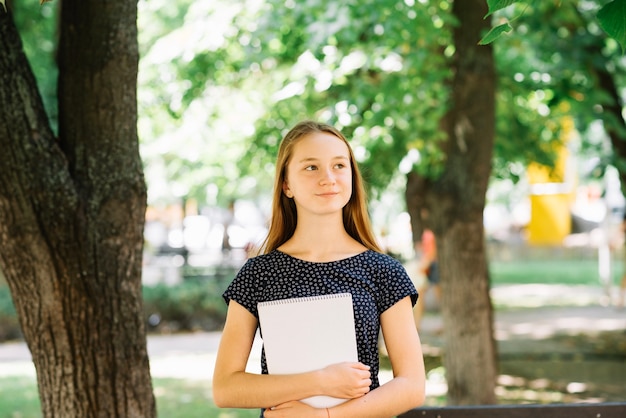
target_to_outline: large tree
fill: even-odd
[[[489,28],[489,22],[482,18],[488,13],[484,0],[464,0],[453,2],[453,13],[459,23],[454,29],[450,109],[442,120],[442,128],[446,133],[446,139],[442,146],[445,156],[444,169],[439,177],[424,178],[415,172],[409,174],[406,192],[408,206],[414,220],[414,230],[422,223],[433,230],[437,239],[442,291],[442,311],[446,344],[443,360],[448,384],[448,400],[450,404],[488,404],[497,402],[494,390],[497,376],[495,343],[493,336],[492,313],[484,235],[483,220],[486,192],[490,177],[495,133],[495,103],[496,79],[492,47],[477,45],[484,31]]]
[[[51,127],[13,19],[11,3],[0,15],[0,143],[3,153],[0,163],[0,266],[7,281],[36,370],[43,415],[47,417],[153,417],[155,413],[141,300],[141,272],[146,189],[138,148],[136,91],[138,62],[136,1],[64,0],[61,4],[57,53],[58,75],[58,136]]]

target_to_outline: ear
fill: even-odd
[[[283,193],[289,198],[293,198],[293,195],[290,189],[289,188],[287,181],[285,181],[287,180],[283,181],[283,187],[282,185]]]

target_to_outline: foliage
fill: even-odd
[[[443,156],[437,145],[442,138],[437,123],[447,106],[447,58],[453,53],[449,32],[454,23],[450,16],[450,2],[402,2],[378,0],[366,7],[315,0],[298,3],[248,0],[204,2],[139,1],[140,50],[139,97],[139,127],[142,155],[152,204],[172,203],[186,196],[204,205],[221,205],[240,197],[257,199],[271,188],[274,155],[280,137],[295,121],[309,116],[339,125],[352,138],[368,182],[376,190],[383,190],[413,165],[422,175],[437,176]],[[603,36],[596,21],[603,22],[600,5],[619,7],[618,2],[585,2],[599,5],[574,15],[576,1],[534,2],[511,0],[489,0],[489,18],[515,23],[515,29],[494,43],[499,77],[496,149],[494,153],[494,177],[519,179],[528,160],[552,165],[562,115],[574,112],[583,131],[600,115],[588,112],[604,100],[595,85],[581,46]],[[57,4],[37,8],[20,6],[15,14],[51,120],[56,127],[54,43],[54,26]],[[612,65],[619,64],[614,55],[618,44],[599,47]],[[583,145],[594,147],[593,152],[607,153],[605,147],[585,135]],[[572,30],[573,24],[585,29],[587,34]]]
[[[226,286],[214,278],[207,277],[203,279],[188,279],[177,285],[171,286],[161,284],[154,286],[144,286],[143,290],[144,304],[144,311],[151,330],[172,332],[181,331],[188,331],[196,329],[213,330],[220,329],[223,324],[226,312],[226,306],[220,295]]]
[[[624,63],[620,58],[617,44],[603,33],[595,22],[595,9],[575,0],[558,2],[539,2],[532,5],[517,6],[501,12],[502,18],[516,15],[517,29],[494,44],[499,72],[507,75],[500,78],[500,88],[498,94],[498,127],[499,137],[496,142],[496,158],[494,166],[494,175],[506,176],[512,165],[523,155],[531,160],[550,166],[553,159],[550,154],[561,139],[561,130],[566,124],[567,115],[574,117],[576,129],[583,135],[569,142],[568,147],[581,155],[598,156],[603,165],[611,163],[611,146],[607,147],[606,134],[596,134],[598,122],[606,128],[619,126],[608,109],[612,102],[609,92],[599,85],[599,72],[607,72],[619,87],[626,83]],[[502,138],[503,125],[515,121],[514,125],[508,127],[509,133],[517,132],[535,145],[525,148],[516,146],[506,138]],[[503,117],[502,112],[510,112],[510,117]]]
[[[626,22],[626,1],[622,0],[612,0],[605,4],[598,10],[596,15],[598,23],[606,33],[617,41],[621,46],[623,52],[626,48],[626,25],[623,23]],[[486,17],[491,15],[516,3],[538,6],[540,2],[529,0],[487,0],[489,8],[489,12]],[[503,34],[511,31],[512,27],[509,23],[508,19],[504,19],[504,23],[499,24],[492,28],[483,38],[480,43],[485,44],[493,42]]]
[[[22,335],[16,312],[8,286],[0,280],[0,342],[3,341],[21,338]]]
[[[485,45],[489,44],[493,42],[505,33],[511,32],[513,28],[511,26],[508,22],[494,26],[484,37],[484,38],[479,41],[479,45]]]
[[[241,0],[236,2],[216,1],[209,4],[185,3],[178,7],[163,1],[140,2],[140,17],[142,58],[140,76],[140,131],[151,202],[170,202],[186,195],[204,205],[224,205],[236,197],[257,198],[271,189],[274,159],[280,138],[295,121],[308,117],[328,121],[343,129],[351,139],[367,180],[375,191],[385,190],[398,177],[412,168],[426,176],[437,177],[444,157],[438,145],[443,136],[437,125],[448,104],[448,59],[454,54],[449,31],[455,25],[448,1],[424,2],[377,0],[365,8],[353,3],[340,4],[319,0],[291,2]],[[591,40],[602,37],[588,17],[573,23],[572,1],[531,6],[510,0],[511,8],[502,8],[503,2],[492,2],[491,7],[498,7],[497,19],[517,20],[516,30],[494,43],[498,68],[497,131],[493,176],[518,180],[529,160],[552,166],[561,133],[563,116],[574,111],[582,127],[591,104],[602,99],[576,47],[581,44],[569,35]],[[571,23],[590,28],[586,37],[570,29]],[[609,48],[607,59],[614,61]]]
[[[245,140],[253,131],[253,122],[258,115],[261,99],[269,94],[264,88],[268,80],[260,80],[254,68],[241,69],[247,56],[236,25],[252,25],[255,8],[252,1],[172,2],[159,0],[139,3],[140,46],[142,53],[139,76],[139,129],[142,155],[149,184],[149,199],[151,203],[172,202],[185,196],[198,201],[203,205],[225,204],[233,198],[253,195],[257,177],[244,178],[236,165],[247,150]]]
[[[37,80],[38,87],[48,115],[52,129],[56,132],[58,124],[58,114],[56,94],[58,70],[56,62],[56,26],[59,3],[44,5],[40,7],[35,7],[27,2],[12,2],[13,16],[22,38],[23,46]]]
[[[162,284],[143,287],[144,309],[144,316],[150,332],[167,332],[190,331],[198,329],[209,331],[221,329],[226,313],[226,305],[221,297],[223,291],[230,280],[230,277],[208,277],[188,279],[177,285],[171,286]],[[3,341],[22,338],[20,326],[7,284],[0,283],[0,342]]]
[[[496,178],[511,178],[515,181],[524,176],[527,164],[532,161],[549,166],[553,165],[557,146],[561,141],[560,136],[561,120],[566,112],[562,109],[550,105],[554,93],[545,79],[552,76],[542,69],[542,64],[534,56],[532,46],[524,39],[515,38],[494,47],[497,68],[500,75],[498,89],[496,93],[496,136],[494,146],[494,158],[492,176]]]
[[[326,1],[309,1],[306,6],[283,8],[281,2],[269,2],[272,8],[259,27],[259,33],[266,39],[277,35],[275,43],[288,52],[278,58],[287,76],[280,91],[274,96],[275,101],[258,122],[254,144],[259,151],[273,158],[277,142],[284,130],[299,119],[311,117],[329,122],[340,128],[352,141],[368,182],[376,190],[383,190],[398,173],[399,164],[411,148],[419,151],[419,164],[424,172],[433,172],[428,169],[437,166],[443,157],[437,145],[442,136],[438,129],[438,121],[446,110],[447,92],[445,85],[448,75],[445,56],[440,53],[450,44],[448,29],[452,23],[449,10],[445,2],[427,6],[406,2],[379,0],[365,8],[349,4],[329,6]],[[292,32],[274,33],[271,24],[280,18],[288,27],[298,28],[296,36]]]
[[[604,6],[598,12],[597,17],[600,25],[607,34],[619,42],[622,48],[622,51],[626,50],[626,26],[625,22],[626,16],[626,1],[622,0],[614,0]]]
[[[9,290],[8,286],[5,284],[0,282],[0,316],[16,315],[16,313]]]
[[[442,137],[436,125],[445,107],[447,94],[443,84],[447,76],[445,59],[441,53],[449,44],[450,17],[447,2],[427,7],[420,3],[379,0],[365,9],[357,5],[310,1],[300,4],[269,1],[212,2],[212,6],[194,5],[184,17],[185,25],[171,31],[148,48],[149,41],[144,40],[140,86],[152,86],[141,94],[140,129],[149,182],[151,167],[169,171],[159,183],[184,183],[183,191],[208,204],[217,203],[269,189],[277,143],[286,128],[302,118],[313,117],[336,124],[352,137],[369,181],[379,189],[385,189],[409,149],[420,149],[422,167],[435,166],[442,156],[435,142]],[[186,44],[185,34],[195,34],[194,43]],[[164,76],[168,76],[168,93],[163,87]]]

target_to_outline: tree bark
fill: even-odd
[[[36,370],[43,417],[152,417],[156,414],[150,374],[141,296],[141,272],[146,189],[138,147],[137,131],[136,82],[138,62],[136,1],[123,0],[115,2],[63,0],[60,20],[59,67],[59,135],[56,139],[48,122],[36,84],[10,13],[0,13],[0,147],[4,150],[0,165],[0,265],[6,278]]]
[[[417,173],[411,173],[407,180],[407,203],[413,218],[422,219],[422,207],[428,215],[421,221],[434,231],[437,241],[442,293],[442,312],[446,345],[443,361],[448,385],[448,401],[449,405],[490,404],[496,403],[495,388],[497,373],[497,357],[493,331],[492,307],[489,292],[488,266],[484,239],[483,220],[485,197],[490,175],[495,131],[495,73],[492,46],[478,46],[482,31],[489,29],[489,21],[482,18],[488,13],[485,0],[465,0],[453,2],[453,14],[459,21],[453,33],[455,52],[452,62],[451,99],[450,108],[441,124],[448,137],[442,145],[446,158],[443,174],[435,179],[420,178]],[[413,228],[422,228],[419,220],[413,222]]]

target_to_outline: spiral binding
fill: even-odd
[[[286,304],[307,302],[312,301],[333,299],[349,297],[351,298],[351,293],[340,293],[336,294],[331,294],[312,296],[283,299],[261,302],[258,303],[258,306],[265,306],[282,305]]]

